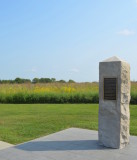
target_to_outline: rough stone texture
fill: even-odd
[[[129,126],[130,116],[129,112],[130,92],[130,67],[128,63],[124,61],[123,61],[116,57],[112,57],[102,62],[100,62],[99,69],[99,134],[98,132],[99,140],[100,144],[106,146],[106,147],[117,148],[124,148],[129,142]],[[104,95],[104,78],[117,78],[117,100],[104,100],[103,93]]]
[[[120,137],[120,142],[121,147],[125,147],[129,142],[129,130],[130,114],[129,108],[130,96],[130,66],[125,62],[121,62],[121,117],[120,121],[121,120]]]

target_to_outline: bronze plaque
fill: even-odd
[[[116,96],[117,84],[117,78],[104,78],[104,100],[116,100]]]

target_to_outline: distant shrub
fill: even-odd
[[[135,93],[131,93],[131,98],[130,103],[133,104],[137,104],[137,94]]]
[[[98,94],[88,93],[87,94],[81,93],[63,93],[65,94],[57,93],[41,93],[43,94],[37,93],[32,93],[28,94],[22,93],[15,93],[17,94],[9,95],[5,95],[5,96],[0,95],[0,103],[10,103],[21,104],[19,103],[27,104],[32,103],[30,104],[37,103],[98,103]]]
[[[99,97],[98,93],[62,93],[64,94],[58,93],[32,93],[28,94],[22,93],[17,93],[15,94],[5,95],[0,94],[0,103],[5,103],[22,104],[26,104],[43,103],[51,103],[55,104],[72,103],[99,103]],[[137,94],[131,94],[131,99],[130,104],[137,104]]]

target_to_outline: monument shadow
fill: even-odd
[[[104,150],[109,149],[111,148],[107,148],[103,146],[99,145],[99,141],[97,140],[73,140],[69,141],[33,141],[19,145],[15,146],[14,148],[27,151],[57,151],[74,150]]]

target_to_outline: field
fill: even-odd
[[[59,104],[64,103],[98,103],[99,99],[98,94],[98,83],[93,82],[95,83],[51,83],[41,84],[43,83],[35,84],[30,84],[32,83],[24,84],[0,84],[0,103],[15,103],[19,104],[19,103],[23,104],[34,103],[55,103]],[[132,82],[131,85],[131,104],[137,104],[137,82]]]
[[[98,130],[98,104],[0,104],[0,140],[2,140],[10,143],[15,144],[21,143],[35,138],[43,136],[71,127],[88,128],[86,129]],[[130,133],[133,135],[137,135],[137,106],[135,105],[131,105],[130,108],[131,114]]]
[[[98,103],[98,83],[49,83],[43,84],[41,83],[37,84],[33,84],[29,83],[27,84],[0,84],[0,103],[46,103]]]

